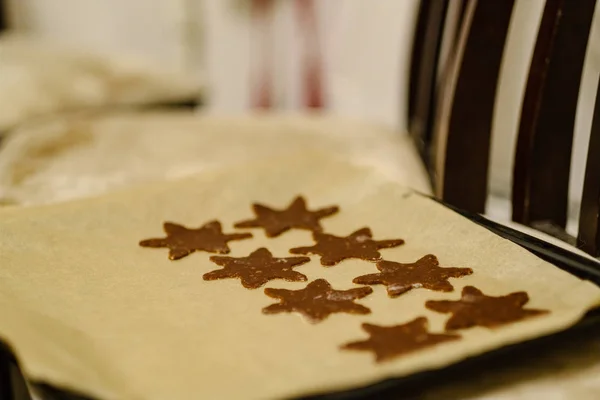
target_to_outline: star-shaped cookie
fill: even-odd
[[[462,291],[461,299],[456,301],[446,300],[427,301],[425,305],[428,309],[442,313],[453,313],[445,326],[446,331],[451,331],[470,328],[476,326],[492,328],[508,324],[532,317],[548,313],[548,310],[526,309],[522,308],[529,300],[529,295],[525,292],[514,292],[504,296],[494,297],[483,294],[482,291],[472,286],[466,286]]]
[[[345,259],[355,258],[370,261],[376,261],[381,258],[380,249],[397,247],[404,243],[403,239],[383,240],[378,241],[372,239],[372,233],[370,229],[365,227],[354,232],[348,236],[344,237],[337,236],[320,232],[313,232],[313,238],[317,244],[309,247],[299,247],[291,249],[289,253],[296,254],[314,254],[321,255],[321,264],[324,266],[333,266]]]
[[[403,264],[401,263],[383,260],[377,262],[377,268],[381,273],[369,274],[357,277],[353,279],[354,283],[367,285],[382,284],[386,286],[389,297],[396,297],[414,288],[423,288],[436,291],[449,292],[453,291],[453,287],[448,280],[450,278],[458,278],[463,276],[472,274],[473,271],[469,268],[446,268],[440,267],[436,256],[430,254],[423,257],[414,263]]]
[[[180,259],[196,251],[204,251],[212,253],[227,254],[230,252],[228,244],[229,241],[251,238],[253,234],[245,233],[223,234],[220,222],[215,220],[207,223],[197,229],[191,229],[179,224],[168,222],[163,223],[163,228],[167,236],[163,238],[154,238],[140,241],[139,245],[143,247],[160,248],[169,248],[169,259],[174,260]]]
[[[442,343],[457,340],[462,337],[455,334],[433,334],[428,332],[428,320],[424,317],[420,317],[405,324],[390,326],[379,326],[366,323],[361,326],[370,336],[367,340],[348,343],[342,346],[341,349],[346,350],[371,351],[374,353],[376,362],[383,362],[415,351]]]
[[[372,293],[372,289],[368,287],[355,288],[347,290],[335,290],[331,286],[325,279],[319,279],[310,283],[303,289],[297,290],[277,289],[269,288],[265,289],[265,294],[276,299],[280,299],[280,303],[273,304],[263,309],[263,313],[268,314],[287,312],[297,312],[303,315],[312,323],[320,322],[325,319],[331,314],[336,313],[363,314],[370,314],[370,309],[362,305],[354,303],[354,300],[363,298]]]
[[[281,279],[292,282],[306,281],[307,277],[305,275],[293,270],[294,267],[299,266],[310,261],[310,257],[299,257],[275,258],[267,248],[259,248],[246,257],[237,258],[224,256],[213,256],[209,259],[218,265],[225,267],[223,269],[215,270],[204,274],[203,279],[207,281],[230,278],[240,278],[243,286],[249,289],[255,289],[261,287],[270,280]]]
[[[308,211],[304,197],[298,196],[293,201],[286,209],[280,210],[275,209],[259,204],[253,204],[253,208],[256,218],[239,222],[234,225],[237,228],[249,228],[262,227],[265,231],[266,237],[276,237],[293,228],[314,231],[321,231],[320,219],[336,213],[340,209],[336,206],[333,206],[319,209],[314,211]]]

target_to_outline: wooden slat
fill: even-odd
[[[412,45],[411,61],[409,79],[408,117],[409,125],[414,117],[416,106],[415,107],[418,78],[420,73],[423,49],[425,40],[425,34],[431,1],[432,0],[422,0],[420,3],[414,34]]]
[[[457,23],[459,27],[462,26],[466,12],[467,5],[469,0],[459,0],[460,2],[458,14],[457,20],[458,19]],[[457,30],[455,33],[454,41],[458,41],[458,37],[460,30]]]
[[[8,347],[0,340],[0,399],[5,399],[10,400],[14,398],[13,393],[11,381],[12,381],[11,376],[12,353]]]
[[[431,121],[435,95],[437,69],[443,30],[448,4],[448,0],[422,0],[413,45],[410,80],[409,117],[409,131],[419,151],[423,155],[429,143]]]
[[[3,30],[7,29],[7,8],[5,0],[0,0],[0,34]]]
[[[600,81],[597,92],[588,152],[583,191],[579,224],[579,232],[578,239],[580,247],[585,251],[595,256],[600,256],[600,99],[597,97],[600,92]]]
[[[514,5],[514,0],[493,1],[481,0],[469,0],[465,13],[464,21],[459,40],[459,47],[454,64],[454,77],[448,78],[453,81],[446,84],[446,92],[442,93],[441,102],[450,102],[444,117],[444,110],[439,114],[436,129],[436,145],[434,149],[436,161],[436,194],[447,202],[457,207],[473,212],[484,213],[487,190],[487,181],[492,123],[497,83],[508,30]]]
[[[574,126],[580,82],[596,0],[547,0],[545,7],[531,64],[521,115],[513,175],[513,220],[530,225],[537,221],[546,221],[562,227],[566,227],[568,204],[568,189]]]
[[[438,63],[438,83],[443,81],[448,71],[448,65],[450,65],[455,56],[460,34],[461,28],[463,25],[464,17],[468,0],[455,0],[448,3],[447,11],[442,34],[440,53]]]

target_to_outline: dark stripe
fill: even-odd
[[[600,100],[596,97],[592,126],[588,151],[580,214],[579,225],[579,238],[580,247],[589,253],[597,257],[600,256]],[[596,94],[600,93],[600,81]]]
[[[481,0],[476,2],[474,11],[464,46],[464,50],[458,74],[447,131],[446,148],[437,151],[445,151],[445,159],[443,167],[443,187],[441,193],[445,202],[472,212],[484,212],[487,195],[487,182],[492,123],[498,78],[513,8],[514,0],[493,1]]]
[[[529,225],[537,221],[548,221],[565,228],[567,219],[569,177],[575,118],[581,78],[586,51],[596,0],[547,0],[532,60],[522,109],[513,176],[513,220]]]

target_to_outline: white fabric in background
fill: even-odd
[[[324,75],[328,110],[338,115],[362,119],[395,127],[405,127],[407,102],[405,89],[408,84],[409,65],[413,31],[418,4],[418,0],[371,0],[367,2],[362,0],[320,0],[316,2],[319,15],[319,27],[324,57]],[[217,113],[243,112],[249,105],[250,95],[250,65],[254,62],[251,43],[252,33],[250,19],[247,13],[233,6],[232,1],[214,0],[205,0],[207,68],[211,97],[209,111]],[[275,57],[277,89],[282,109],[294,109],[299,106],[300,94],[300,82],[298,26],[292,1],[279,1],[275,13]]]
[[[199,41],[194,38],[188,25],[195,23],[187,18],[191,16],[186,11],[185,3],[195,4],[198,0],[25,0],[5,0],[8,4],[12,22],[16,29],[81,48],[113,53],[122,53],[149,61],[175,72],[184,72],[187,67],[188,59],[187,49],[188,41],[193,41],[194,45],[198,46]]]

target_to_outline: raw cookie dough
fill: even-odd
[[[372,170],[310,153],[237,167],[218,173],[207,173],[175,182],[152,185],[103,197],[47,206],[0,211],[0,333],[15,349],[28,376],[88,393],[103,399],[188,399],[192,398],[275,399],[352,388],[391,377],[439,368],[476,354],[569,327],[600,302],[600,289],[563,271],[434,202],[404,188]],[[300,194],[316,209],[339,204],[340,212],[321,221],[323,231],[340,237],[368,225],[379,239],[403,237],[404,245],[383,250],[385,260],[410,264],[428,254],[434,254],[441,265],[473,269],[473,274],[453,280],[454,292],[438,292],[420,288],[391,299],[383,285],[372,286],[372,293],[354,302],[371,310],[370,314],[335,313],[314,325],[296,312],[265,315],[261,310],[274,302],[260,290],[246,290],[236,278],[205,282],[202,275],[215,269],[208,253],[196,252],[175,262],[168,259],[164,250],[139,247],[139,239],[152,236],[164,221],[177,221],[192,227],[219,218],[225,232],[233,232],[233,224],[248,217],[248,208],[252,203],[287,204]],[[426,317],[428,333],[442,334],[449,315],[426,309],[426,301],[457,300],[465,286],[473,286],[494,297],[522,291],[529,293],[527,308],[549,310],[545,314],[493,329],[477,327],[456,332],[462,339],[446,341],[377,364],[370,352],[341,350],[342,345],[367,339],[362,325],[392,327]],[[310,282],[324,278],[336,291],[364,287],[351,282],[355,277],[378,272],[375,263],[351,258],[332,268],[324,268],[316,255],[310,261],[299,268]],[[276,238],[267,238],[261,230],[253,230],[254,238],[230,242],[230,257],[243,257],[264,246],[279,258],[312,240],[310,231],[292,230]],[[269,281],[264,288],[296,290],[306,287],[306,282]]]
[[[184,112],[103,112],[98,115],[83,114],[49,120],[14,132],[4,140],[0,153],[0,204],[33,205],[46,204],[103,194],[135,184],[177,179],[198,173],[270,158],[287,157],[309,151],[319,151],[337,158],[347,160],[353,164],[369,166],[396,181],[426,193],[430,192],[429,178],[410,136],[405,132],[371,123],[327,115],[300,113],[270,113],[235,116],[215,116]],[[289,204],[293,197],[278,203],[272,203],[267,197],[265,205],[280,207]],[[251,214],[251,203],[244,205],[246,213],[240,215],[240,221],[248,219]],[[315,205],[307,198],[310,209],[316,209]]]

